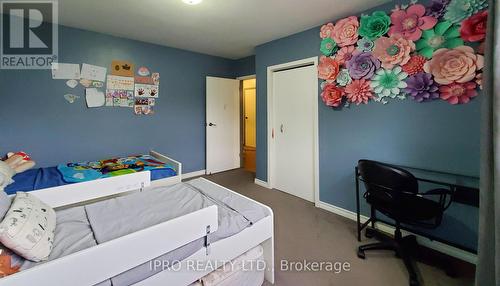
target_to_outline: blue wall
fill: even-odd
[[[0,154],[13,150],[24,150],[32,154],[39,166],[48,166],[70,161],[92,160],[115,155],[123,155],[146,152],[151,148],[175,158],[183,163],[185,173],[205,169],[205,76],[235,77],[235,61],[106,35],[72,28],[60,27],[60,48],[59,56],[61,62],[97,64],[108,67],[113,59],[131,60],[137,65],[143,65],[161,74],[160,94],[154,116],[135,116],[130,108],[104,108],[90,109],[86,108],[84,97],[84,88],[80,85],[74,89],[67,87],[64,80],[52,80],[50,70],[0,70]],[[67,93],[73,93],[83,97],[73,104],[68,104],[62,96]]]
[[[238,77],[243,76],[254,75],[255,73],[255,56],[253,55],[235,61],[235,75]]]
[[[354,175],[354,167],[359,159],[364,158],[404,165],[477,176],[479,175],[479,139],[480,97],[465,105],[454,106],[442,101],[419,104],[410,100],[392,102],[386,105],[375,103],[336,111],[324,105],[318,96],[319,114],[320,201],[353,211],[355,210]],[[300,33],[256,47],[257,101],[257,178],[267,181],[267,83],[267,67],[295,60],[318,56],[320,43],[319,32],[320,26]],[[448,217],[437,232],[441,236],[448,238],[474,249],[477,244],[477,209],[458,205],[447,212]],[[391,3],[378,8],[390,11],[395,4]],[[297,161],[298,168],[302,165]]]

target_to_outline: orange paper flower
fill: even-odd
[[[484,60],[483,56],[475,54],[473,48],[466,46],[458,46],[457,48],[451,49],[442,48],[435,51],[432,58],[424,64],[424,71],[433,75],[436,82],[442,85],[445,85],[453,83],[464,83],[473,80],[476,76],[476,72],[482,69],[484,65]]]
[[[461,104],[468,103],[472,97],[477,96],[476,86],[477,86],[475,82],[468,82],[466,83],[452,83],[448,85],[441,86],[439,89],[441,99],[448,101],[451,104]]]
[[[333,29],[331,36],[335,41],[339,47],[350,46],[348,45],[353,45],[357,42],[358,38],[358,32],[359,24],[358,20],[356,16],[351,16],[337,21]]]
[[[353,46],[345,46],[340,49],[335,56],[335,60],[341,65],[344,65],[347,61],[351,59],[353,54],[356,50],[357,49]]]
[[[423,67],[426,61],[426,58],[420,55],[415,55],[410,57],[410,59],[406,64],[402,65],[402,67],[403,71],[409,75],[409,76],[414,75],[423,71]]]
[[[339,72],[339,64],[336,60],[329,57],[323,56],[320,59],[318,66],[318,76],[319,78],[324,80],[331,81],[335,80]]]
[[[355,80],[351,83],[345,87],[345,91],[347,99],[349,102],[356,103],[356,105],[358,105],[362,103],[367,104],[368,102],[373,96],[370,85],[370,81],[363,79],[359,79],[361,80]]]
[[[342,104],[342,100],[344,96],[344,91],[343,89],[338,87],[334,84],[326,84],[323,89],[322,94],[321,92],[321,97],[323,101],[327,106],[334,107],[338,107]]]
[[[375,41],[375,47],[373,51],[373,55],[381,61],[383,67],[387,69],[392,69],[396,65],[403,65],[407,63],[410,59],[410,54],[415,48],[415,44],[411,41],[404,38],[401,35],[397,34],[390,37],[381,37]]]

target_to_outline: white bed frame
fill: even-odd
[[[43,196],[47,203],[54,207],[68,206],[70,201],[82,202],[87,201],[89,197],[98,198],[103,198],[126,193],[132,191],[139,190],[143,190],[149,187],[169,186],[181,182],[182,178],[182,164],[158,152],[151,150],[148,154],[156,159],[169,165],[175,170],[177,175],[153,181],[151,181],[150,171],[139,172],[78,183],[74,183],[50,188],[35,190],[30,193],[36,193],[40,196]]]
[[[0,279],[0,285],[11,286],[37,285],[46,286],[60,285],[87,286],[99,283],[171,251],[190,242],[207,236],[207,228],[212,233],[218,229],[217,206],[211,206],[148,228],[57,259]],[[225,188],[236,195],[263,206],[266,210],[268,216],[237,234],[204,247],[185,260],[181,262],[182,267],[168,268],[134,285],[143,286],[165,285],[174,286],[186,286],[208,274],[212,270],[192,271],[188,261],[197,261],[220,265],[237,257],[258,245],[262,245],[264,249],[264,260],[266,264],[265,279],[274,285],[274,255],[273,212],[266,206]],[[67,186],[65,188],[54,188],[30,192],[53,207],[59,207],[76,204],[86,201],[99,199],[105,196],[127,192],[132,188],[149,186],[149,172],[140,172],[132,174]]]

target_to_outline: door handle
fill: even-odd
[[[280,130],[282,134],[284,130],[283,125],[284,124],[282,124],[281,123]]]
[[[209,123],[209,126],[215,126],[217,125],[213,123]]]

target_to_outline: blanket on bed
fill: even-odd
[[[58,171],[62,174],[63,180],[69,183],[74,183],[87,181],[114,176],[122,175],[137,172],[151,170],[163,170],[170,173],[163,177],[176,175],[175,170],[169,165],[159,161],[149,155],[136,155],[120,158],[112,158],[104,160],[74,163],[61,164],[57,166]]]

